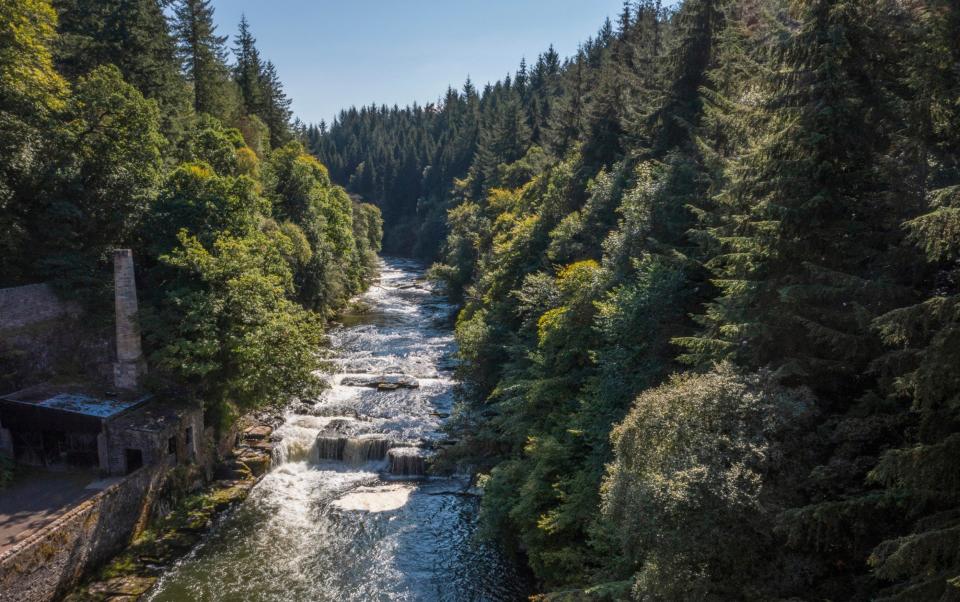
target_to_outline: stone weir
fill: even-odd
[[[368,432],[376,425],[370,418],[359,414],[355,408],[339,403],[325,404],[316,400],[302,400],[291,405],[292,412],[273,438],[278,439],[273,448],[272,465],[278,466],[288,462],[305,462],[312,464],[327,462],[341,462],[354,467],[383,462],[383,473],[399,478],[417,478],[427,476],[430,452],[420,447],[421,442],[400,440],[389,433]],[[414,389],[420,386],[416,378],[402,374],[352,375],[343,377],[339,384],[346,387],[373,388],[382,391],[394,391],[398,389]]]
[[[353,436],[349,436],[333,433],[322,433],[317,436],[316,443],[319,459],[341,461],[354,466],[376,461],[383,461],[387,456],[388,450],[398,444],[385,435],[370,433]]]

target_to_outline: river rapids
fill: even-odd
[[[225,516],[201,545],[164,575],[148,599],[155,602],[234,601],[508,601],[525,599],[526,585],[517,570],[492,545],[478,540],[475,536],[478,499],[466,494],[467,480],[424,476],[430,457],[442,442],[441,424],[453,409],[452,365],[455,346],[449,324],[453,308],[422,279],[422,266],[408,260],[386,259],[378,282],[360,299],[369,309],[331,332],[334,372],[322,398],[293,405],[275,434],[283,438],[274,449],[273,467],[243,504]]]

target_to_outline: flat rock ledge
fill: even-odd
[[[419,382],[416,378],[405,375],[377,375],[379,376],[362,377],[352,376],[342,379],[340,384],[344,386],[375,388],[381,390],[394,390],[404,388],[414,389],[420,386]]]

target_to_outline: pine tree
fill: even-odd
[[[264,108],[263,90],[261,86],[261,75],[263,68],[259,52],[256,46],[256,41],[249,29],[249,25],[244,14],[241,19],[233,50],[235,61],[233,69],[233,76],[239,88],[243,111],[247,114],[259,114]]]
[[[232,117],[236,108],[226,63],[227,51],[225,45],[227,37],[217,35],[213,17],[214,11],[210,0],[180,0],[175,9],[175,29],[178,39],[178,48],[184,70],[193,86],[193,104],[196,112],[210,114],[220,118]]]
[[[706,73],[711,67],[715,39],[724,26],[723,0],[690,0],[685,2],[674,19],[673,44],[667,60],[670,84],[655,117],[660,123],[657,145],[661,151],[691,138],[691,131],[697,124],[696,119],[702,111],[700,89],[705,82]]]
[[[856,1],[797,3],[803,15],[800,27],[782,49],[780,63],[766,79],[754,83],[751,96],[742,98],[740,121],[728,122],[734,128],[756,123],[750,147],[732,160],[727,170],[729,182],[717,199],[723,219],[709,234],[720,250],[710,265],[723,294],[710,306],[702,319],[706,327],[703,338],[680,340],[690,351],[689,359],[710,361],[731,356],[749,367],[775,366],[782,375],[827,391],[863,389],[863,374],[878,345],[869,321],[891,307],[898,292],[882,258],[889,255],[897,240],[895,224],[906,208],[897,202],[896,177],[881,160],[890,142],[886,134],[892,115],[883,93],[882,62],[865,62],[872,44],[879,43],[865,26]]]
[[[909,244],[922,252],[928,264],[915,272],[922,275],[918,302],[883,315],[874,323],[891,351],[877,363],[897,377],[889,382],[888,393],[905,409],[915,425],[902,448],[887,450],[871,474],[871,481],[883,485],[889,498],[911,500],[910,529],[895,533],[875,549],[869,560],[877,577],[896,584],[886,595],[889,600],[950,599],[960,591],[960,516],[960,485],[955,472],[960,459],[960,380],[956,368],[960,363],[960,133],[956,126],[960,117],[956,96],[960,84],[960,6],[942,0],[890,15],[897,27],[910,23],[901,45],[907,49],[903,73],[912,106],[912,141],[915,145],[919,190],[927,202],[924,212],[905,223]]]
[[[581,51],[570,68],[566,77],[566,92],[557,102],[548,121],[547,141],[554,153],[562,156],[577,142],[581,140],[586,127],[586,118],[588,85],[586,73],[586,57]]]
[[[290,120],[292,115],[291,106],[292,102],[285,94],[282,83],[272,62],[268,61],[261,72],[259,80],[263,96],[263,106],[260,116],[270,129],[271,143],[275,148],[281,146],[291,139]]]

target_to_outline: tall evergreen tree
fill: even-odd
[[[232,117],[236,109],[236,101],[226,62],[227,51],[225,44],[228,37],[217,35],[213,16],[214,10],[210,0],[180,0],[175,9],[175,30],[178,40],[178,47],[184,71],[193,87],[193,105],[196,112],[209,114],[221,118]]]
[[[948,600],[960,591],[960,515],[960,484],[955,475],[960,456],[960,381],[956,368],[960,363],[960,132],[960,105],[955,101],[960,87],[960,8],[954,3],[941,1],[901,8],[890,15],[897,25],[910,24],[900,41],[905,49],[902,80],[909,92],[914,139],[904,141],[914,144],[918,190],[926,203],[922,213],[905,223],[909,243],[924,254],[927,265],[917,270],[919,295],[917,303],[893,310],[874,323],[891,351],[877,363],[896,378],[889,381],[887,393],[908,412],[911,427],[902,447],[886,451],[870,475],[871,481],[885,486],[888,499],[910,501],[909,526],[902,531],[888,532],[888,538],[875,549],[869,560],[876,576],[895,585],[884,594],[891,600]]]
[[[869,49],[880,42],[866,26],[862,6],[854,0],[797,3],[802,15],[800,27],[782,49],[780,66],[764,81],[755,83],[753,95],[742,100],[739,121],[730,122],[732,128],[754,123],[751,147],[728,165],[729,183],[718,197],[723,222],[709,232],[721,251],[711,264],[723,293],[704,316],[704,337],[682,341],[691,351],[690,357],[703,361],[733,356],[747,366],[774,365],[784,375],[827,391],[862,390],[864,371],[878,344],[869,321],[892,306],[898,290],[880,258],[889,255],[897,242],[895,223],[906,211],[897,194],[897,177],[882,160],[890,142],[888,134],[893,116],[884,90],[883,61],[871,60]]]
[[[233,51],[235,62],[233,69],[233,76],[239,88],[242,104],[242,108],[245,114],[260,114],[265,105],[264,93],[261,83],[261,75],[264,69],[256,44],[256,40],[250,31],[248,22],[244,14],[242,15]]]
[[[262,107],[259,116],[270,129],[271,143],[275,148],[281,146],[290,140],[292,136],[290,119],[292,115],[291,106],[292,102],[285,94],[282,83],[277,73],[275,65],[271,61],[267,61],[259,77],[259,83],[262,95]]]

